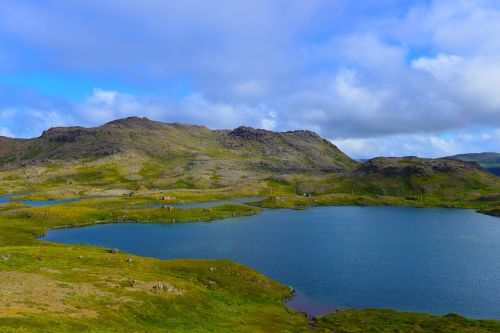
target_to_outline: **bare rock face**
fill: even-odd
[[[83,135],[87,135],[92,134],[92,130],[79,127],[75,127],[63,128],[60,127],[56,128],[51,128],[43,132],[41,137],[51,142],[69,143],[73,143],[77,141],[79,137]]]
[[[246,140],[262,140],[266,138],[270,138],[272,136],[272,132],[270,131],[265,130],[261,129],[256,129],[249,127],[243,126],[241,126],[229,132],[229,135],[233,137],[237,137]]]

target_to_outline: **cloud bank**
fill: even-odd
[[[243,124],[277,130],[310,129],[333,141],[353,156],[398,155],[438,156],[471,151],[500,150],[500,40],[500,5],[497,1],[469,0],[412,1],[402,5],[396,1],[366,1],[362,4],[339,0],[289,1],[142,1],[33,1],[22,0],[0,2],[0,76],[21,78],[0,83],[11,93],[0,93],[0,135],[36,136],[47,126],[74,125],[94,126],[113,119],[133,115],[145,116],[158,120],[205,124],[212,128],[232,128]],[[23,82],[22,77],[31,73],[71,76],[76,84],[83,78],[95,86],[75,102],[65,97],[65,87],[57,94],[45,94]],[[126,85],[103,88],[100,83],[111,80]]]

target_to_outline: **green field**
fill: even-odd
[[[0,205],[0,278],[2,282],[0,298],[0,332],[70,332],[74,331],[107,332],[127,331],[134,332],[327,332],[455,332],[494,332],[500,330],[500,322],[468,320],[454,316],[443,317],[378,310],[355,311],[347,310],[311,320],[302,314],[286,308],[282,300],[290,296],[290,289],[242,265],[228,261],[210,260],[172,260],[168,261],[139,257],[123,253],[113,253],[108,249],[84,245],[72,246],[44,242],[36,239],[50,228],[65,228],[98,223],[143,222],[180,223],[190,221],[204,221],[259,213],[259,208],[241,205],[231,205],[209,208],[184,209],[168,208],[144,208],[151,203],[161,203],[162,191],[146,191],[142,194],[109,198],[85,199],[80,202],[36,208],[14,203]],[[171,192],[175,203],[226,199],[234,195],[247,196],[254,193],[242,192],[177,190]],[[325,198],[305,198],[297,197],[292,206],[312,204]],[[362,198],[345,198],[336,202],[321,201],[321,204],[348,204],[350,200],[361,200]],[[388,199],[383,202],[364,202],[368,204],[399,204]],[[272,197],[259,204],[265,206],[277,198]]]

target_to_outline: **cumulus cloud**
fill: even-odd
[[[96,89],[81,101],[71,103],[21,96],[14,101],[0,92],[0,109],[15,108],[17,121],[31,117],[40,120],[23,129],[15,122],[1,118],[0,126],[19,136],[34,135],[45,125],[74,124],[93,126],[120,117],[140,115],[159,120],[204,124],[212,128],[232,128],[243,124],[277,130],[307,128],[333,139],[356,156],[365,156],[367,151],[393,155],[437,155],[483,149],[500,150],[498,141],[491,140],[500,126],[500,40],[500,3],[487,0],[450,0],[416,1],[403,4],[392,1],[376,1],[359,4],[344,0],[283,1],[220,1],[213,3],[194,1],[143,1],[89,0],[40,2],[21,0],[0,3],[0,41],[8,39],[10,47],[0,49],[0,58],[17,60],[0,67],[0,72],[46,71],[87,76],[96,80],[111,78],[150,93],[144,94],[116,89]],[[164,84],[167,80],[185,82],[189,88],[181,94],[172,94]]]
[[[11,137],[31,137],[40,135],[45,130],[50,127],[74,125],[76,122],[74,118],[61,110],[47,109],[21,108],[0,109],[0,135]]]
[[[496,130],[489,130],[485,132],[479,131],[479,133],[474,132],[454,133],[445,133],[438,135],[417,134],[407,135],[393,135],[381,137],[367,138],[343,139],[331,139],[342,150],[352,156],[359,158],[370,158],[376,156],[401,156],[403,155],[410,156],[443,157],[466,152],[481,152],[498,151],[498,143],[500,139],[500,131]]]
[[[81,102],[68,105],[63,109],[44,108],[41,104],[40,108],[11,108],[0,110],[0,122],[3,135],[21,137],[34,137],[40,135],[44,129],[55,126],[71,126],[75,125],[92,126],[98,126],[115,119],[139,115],[158,121],[202,124],[214,129],[225,128],[231,129],[244,124],[274,130],[277,126],[276,113],[264,105],[251,106],[212,102],[199,94],[191,94],[175,102],[149,97],[139,96],[103,89],[94,89],[93,93],[87,97]],[[27,126],[16,126],[21,123]]]
[[[13,136],[12,131],[11,133],[9,129],[4,127],[0,127],[0,136],[11,137]]]

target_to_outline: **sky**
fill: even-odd
[[[280,131],[310,129],[328,139],[354,158],[368,158],[376,156],[406,156],[437,157],[469,152],[500,151],[500,2],[496,0],[434,0],[422,1],[368,0],[353,1],[345,0],[126,0],[1,0],[0,5],[0,135],[21,138],[38,137],[46,128],[58,126],[97,126],[118,118],[138,116],[160,121],[199,124],[215,129],[230,129],[243,125]]]

